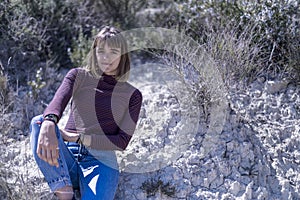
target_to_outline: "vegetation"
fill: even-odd
[[[211,33],[224,34],[231,34],[232,30],[234,31],[234,37],[241,40],[246,39],[244,34],[251,29],[250,39],[251,39],[250,47],[256,48],[258,46],[263,47],[259,57],[267,60],[260,64],[260,67],[250,72],[250,76],[259,71],[279,73],[288,72],[298,73],[294,78],[299,79],[299,65],[295,64],[300,61],[299,48],[300,33],[299,24],[300,12],[299,3],[296,1],[281,0],[253,1],[244,0],[228,1],[206,0],[200,3],[198,0],[184,1],[178,1],[169,5],[161,15],[154,16],[151,22],[158,26],[175,27],[180,31],[184,31],[196,40],[202,43],[206,44],[206,38],[211,39]],[[222,39],[224,43],[228,37]],[[252,56],[251,54],[245,56]]]
[[[146,193],[147,198],[157,195],[157,193],[171,197],[176,193],[176,189],[174,185],[173,187],[169,182],[165,183],[161,180],[159,179],[157,180],[152,178],[152,179],[149,180],[144,182],[140,188],[141,189]]]

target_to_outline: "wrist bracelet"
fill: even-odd
[[[79,134],[78,139],[77,138],[76,143],[78,143],[78,144],[82,143],[81,138],[81,134]]]
[[[84,142],[84,134],[80,133],[78,139],[77,138],[76,143],[81,144],[85,143]]]
[[[47,118],[45,118],[44,121],[50,121],[54,123],[55,125],[56,123],[53,119]]]
[[[58,117],[56,115],[52,114],[49,114],[45,116],[44,119],[45,120],[51,121],[55,123],[56,125],[58,122]]]

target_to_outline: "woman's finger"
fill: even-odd
[[[52,154],[52,153],[51,149],[47,149],[46,152],[46,162],[47,162],[51,165],[53,165]]]
[[[57,168],[58,166],[58,161],[59,153],[59,149],[57,148],[53,150],[52,151],[52,156],[53,166],[54,164]]]
[[[37,149],[37,151],[38,157],[42,159],[43,160],[44,160],[43,157],[44,156],[42,152],[42,145],[38,144]]]
[[[38,148],[37,152],[38,150],[38,155],[40,158],[41,159],[47,162],[46,157],[46,152],[44,148],[40,145],[40,148]]]

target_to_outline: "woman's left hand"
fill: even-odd
[[[62,129],[60,129],[60,132],[62,136],[65,141],[74,142],[76,142],[78,139],[80,135],[79,133],[75,133],[66,131]]]

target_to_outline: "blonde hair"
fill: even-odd
[[[101,77],[103,73],[99,66],[98,65],[96,54],[96,49],[97,45],[105,43],[109,46],[112,47],[121,48],[121,56],[119,64],[117,70],[118,68],[117,73],[115,78],[119,81],[124,82],[128,80],[129,76],[130,66],[130,62],[127,43],[125,39],[122,35],[119,30],[114,27],[106,26],[105,27],[101,29],[99,33],[96,36],[93,42],[89,53],[87,58],[85,67],[84,67],[87,71],[91,73],[91,75],[97,78]]]

